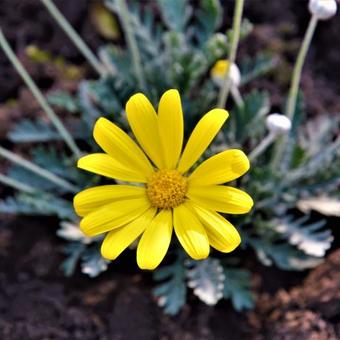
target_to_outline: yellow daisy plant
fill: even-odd
[[[102,256],[107,259],[114,260],[133,242],[141,236],[137,249],[137,263],[140,268],[152,270],[160,264],[168,250],[174,230],[179,242],[192,259],[200,260],[209,257],[210,246],[224,253],[231,252],[240,244],[240,236],[234,226],[218,213],[237,214],[247,213],[251,209],[253,202],[250,196],[242,191],[233,187],[222,185],[243,175],[249,168],[249,160],[241,150],[232,149],[221,152],[207,159],[190,172],[190,170],[203,154],[228,117],[228,112],[222,109],[213,109],[203,116],[194,129],[183,151],[183,115],[180,96],[177,90],[172,89],[165,92],[159,101],[158,115],[149,100],[139,92],[130,98],[126,106],[127,119],[138,144],[126,133],[116,125],[104,118],[99,118],[94,127],[94,139],[104,152],[87,155],[78,160],[78,167],[96,174],[132,184],[120,184],[104,185],[86,189],[75,196],[74,205],[77,214],[82,217],[80,227],[86,236],[96,236],[107,232],[101,248]]]

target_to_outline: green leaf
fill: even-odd
[[[31,194],[21,193],[14,197],[9,197],[1,201],[0,202],[0,212],[5,213],[14,214],[35,215],[50,216],[55,215],[62,219],[75,220],[77,219],[73,209],[72,203],[56,196],[44,193],[39,193]]]
[[[192,13],[192,9],[187,0],[158,0],[158,4],[161,12],[162,17],[165,23],[169,29],[178,32],[183,32],[190,18]]]
[[[83,186],[85,186],[93,176],[90,176],[85,173],[78,170],[75,166],[75,160],[69,157],[62,151],[57,150],[51,146],[39,146],[31,149],[33,163],[34,163],[51,172],[59,176],[72,181]],[[41,191],[49,191],[53,189],[58,193],[64,193],[64,190],[50,181],[20,166],[15,165],[10,167],[7,173],[8,176]]]
[[[270,55],[261,53],[252,58],[244,58],[240,66],[241,74],[241,81],[243,85],[258,77],[265,74],[274,69],[278,62]]]
[[[326,145],[330,145],[336,139],[338,135],[338,131],[340,124],[340,115],[334,115],[324,114],[326,115],[317,116],[316,118],[307,120],[307,122],[303,125],[299,131],[299,144],[301,148],[305,151],[307,155],[311,157],[319,153],[323,150]]]
[[[309,224],[305,224],[309,217],[308,215],[301,218],[294,220],[292,216],[289,216],[279,221],[276,230],[280,233],[287,237],[290,243],[295,246],[306,254],[317,257],[323,257],[328,249],[330,248],[333,238],[330,230],[324,230],[322,229],[327,222],[324,220]]]
[[[93,127],[96,120],[101,116],[101,112],[96,108],[94,101],[90,93],[90,89],[89,82],[85,81],[83,81],[80,85],[78,91],[78,98],[81,114],[82,112],[81,118],[86,125],[89,136],[92,132]]]
[[[151,57],[156,58],[159,56],[161,50],[162,36],[163,31],[161,27],[157,22],[154,9],[152,6],[142,6],[141,3],[136,2],[129,4],[129,15],[131,28],[136,38],[144,63]],[[105,5],[119,16],[120,7],[112,0],[105,0]],[[130,57],[124,53],[126,55],[125,62],[129,61],[129,65],[131,65]],[[121,68],[116,69],[124,75],[125,71],[121,72]],[[131,74],[130,70],[127,74]]]
[[[94,238],[87,237],[81,230],[79,226],[79,223],[72,222],[65,220],[60,222],[60,226],[56,233],[58,236],[66,240],[76,242],[80,242],[84,244],[88,244],[92,242]]]
[[[60,140],[61,138],[58,132],[49,124],[41,120],[37,120],[33,121],[32,120],[24,119],[15,125],[14,129],[9,132],[8,137],[11,142],[18,143],[27,143],[44,142],[56,140]]]
[[[86,248],[84,244],[77,242],[72,242],[64,247],[63,250],[64,254],[66,254],[67,258],[62,262],[60,267],[62,270],[65,276],[68,277],[72,276],[81,257],[81,256]]]
[[[0,201],[0,213],[7,214],[16,214],[31,215],[35,215],[39,214],[39,211],[34,207],[20,200],[20,197],[15,196],[17,197],[7,197],[4,199]]]
[[[284,152],[280,166],[281,171],[285,174],[288,168],[289,169],[293,167],[293,158],[295,154],[294,152],[297,144],[296,140],[297,140],[298,131],[305,116],[305,105],[303,93],[299,91],[298,95],[295,109],[294,118],[292,122],[292,127],[289,134],[288,139],[286,142],[285,152]]]
[[[65,191],[57,185],[38,175],[29,170],[24,168],[17,165],[12,165],[9,169],[7,173],[8,176],[24,184],[30,185],[32,187],[38,190],[45,191],[52,190],[52,189],[59,193]]]
[[[184,257],[182,252],[177,255],[176,261],[172,265],[166,266],[160,268],[155,271],[153,277],[155,281],[164,281],[157,285],[153,291],[153,295],[158,299],[159,306],[163,307],[166,314],[172,315],[176,315],[184,305],[186,301],[186,283],[185,285],[186,271],[183,263]]]
[[[334,142],[324,146],[320,151],[308,159],[304,165],[291,171],[286,174],[285,183],[288,187],[298,182],[312,178],[316,178],[319,173],[323,173],[327,169],[333,166],[334,164],[339,163],[340,157],[340,137]]]
[[[253,24],[246,18],[245,18],[243,19],[242,20],[240,30],[240,40],[244,39],[252,32],[253,28]],[[232,29],[230,29],[226,32],[229,41],[232,41],[232,37],[233,33]]]
[[[261,92],[256,90],[254,90],[244,98],[244,106],[240,107],[236,107],[232,111],[230,118],[234,127],[235,138],[237,142],[241,144],[245,143],[246,139],[257,138],[261,137],[265,134],[265,129],[264,117],[269,113],[270,107],[270,103],[269,96],[268,92],[264,91]]]
[[[86,274],[90,277],[92,278],[96,277],[103,272],[107,270],[109,261],[103,258],[100,253],[98,248],[96,247],[91,249],[87,249],[82,255],[81,262],[81,269],[82,273]]]
[[[208,40],[206,40],[203,47],[203,51],[205,55],[210,66],[211,68],[216,62],[216,61],[222,58],[227,54],[229,46],[228,41],[226,35],[220,33],[216,33],[216,34],[211,35]]]
[[[9,132],[8,136],[9,140],[15,143],[32,143],[43,142],[58,141],[63,140],[60,134],[54,128],[50,123],[45,122],[41,120],[32,120],[24,119],[15,125],[14,129]],[[78,121],[68,125],[68,127],[71,133],[74,138],[80,138],[84,139],[88,137],[88,134],[83,125]]]
[[[66,92],[59,90],[49,94],[47,97],[48,102],[52,105],[65,110],[72,113],[78,112],[79,107],[77,102],[71,95]]]
[[[289,244],[285,243],[278,244],[274,244],[274,241],[255,239],[248,239],[248,243],[254,248],[259,259],[263,264],[267,266],[271,266],[274,262],[277,267],[284,270],[293,270],[300,271],[308,269],[313,268],[321,263],[323,261],[319,258],[315,257],[304,254],[302,251],[298,250]]]
[[[201,0],[200,4],[200,8],[196,12],[196,16],[198,23],[198,27],[196,31],[197,36],[200,44],[204,44],[221,24],[223,13],[222,7],[219,0]]]
[[[41,193],[35,194],[23,194],[17,195],[21,202],[25,203],[35,209],[40,215],[51,216],[55,215],[62,219],[66,219],[75,221],[77,218],[74,211],[73,207],[72,202],[63,199],[53,195],[49,194]]]
[[[119,113],[122,109],[121,103],[117,97],[115,91],[114,82],[114,78],[110,77],[106,77],[97,81],[88,83],[90,96],[96,106],[101,109],[102,115],[108,115],[115,114]]]
[[[249,271],[241,269],[228,268],[224,268],[225,279],[224,286],[223,295],[225,299],[230,299],[234,307],[237,311],[241,311],[247,309],[253,309],[255,301],[255,297],[251,290],[251,275]]]
[[[68,157],[65,152],[57,150],[51,146],[38,146],[40,147],[33,148],[31,152],[32,152],[33,162],[38,165],[59,176],[70,179],[73,179],[73,176],[71,176],[72,171],[76,165],[73,159]]]
[[[188,286],[193,289],[194,294],[202,301],[208,305],[215,305],[223,296],[223,292],[224,286],[225,276],[223,272],[223,268],[218,259],[209,258],[201,261],[189,261],[188,266],[187,274],[188,282]]]

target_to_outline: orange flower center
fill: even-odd
[[[187,178],[183,176],[176,170],[170,170],[164,169],[156,172],[150,177],[148,182],[146,191],[149,199],[153,207],[164,209],[168,209],[173,208],[179,205],[184,202],[186,193],[188,188],[188,183]]]

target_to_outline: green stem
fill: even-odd
[[[267,149],[275,140],[277,136],[277,135],[273,133],[269,133],[255,148],[248,156],[249,160],[252,161],[253,161]]]
[[[311,18],[300,49],[294,68],[290,87],[286,109],[286,113],[287,117],[293,120],[294,116],[299,86],[301,78],[302,70],[310,44],[317,25],[318,19],[314,14]]]
[[[26,184],[20,182],[15,179],[9,177],[0,173],[0,182],[17,190],[22,191],[28,193],[33,193],[37,191],[32,187]]]
[[[142,69],[142,65],[141,58],[135,37],[131,29],[132,26],[131,23],[129,11],[125,0],[117,0],[118,8],[118,15],[120,19],[123,29],[125,33],[127,42],[132,58],[132,60],[136,76],[137,76],[138,84],[141,90],[146,90],[146,84],[143,73]]]
[[[237,106],[240,108],[244,107],[244,102],[241,94],[237,86],[236,85],[232,85],[230,89],[231,94]]]
[[[297,57],[297,59],[293,71],[287,102],[286,108],[285,112],[287,117],[291,119],[293,123],[296,107],[296,105],[301,76],[304,63],[318,22],[318,18],[314,15],[312,15]],[[287,142],[288,136],[289,135],[285,135],[278,139],[276,143],[274,157],[272,161],[272,167],[277,168],[284,154]]]
[[[228,97],[231,85],[231,80],[229,75],[231,67],[235,62],[239,41],[240,35],[240,31],[242,16],[244,5],[244,0],[236,0],[236,3],[233,17],[232,38],[231,47],[229,53],[228,59],[230,67],[228,69],[225,75],[223,85],[220,90],[218,102],[218,108],[224,108],[226,104]]]
[[[43,95],[16,56],[0,28],[0,45],[4,52],[7,56],[10,61],[24,81],[40,105],[54,125],[66,143],[77,158],[81,157],[81,152],[77,146],[73,138],[70,134],[66,129],[61,121],[57,116],[51,107],[47,102]]]
[[[100,76],[104,76],[106,74],[105,70],[103,66],[98,59],[86,44],[80,36],[70,24],[59,10],[54,4],[51,0],[40,0],[45,6],[49,12],[64,31],[76,46],[83,55],[97,72]]]
[[[16,164],[23,167],[39,176],[44,178],[68,191],[75,193],[79,191],[77,187],[63,179],[59,177],[47,170],[42,168],[31,162],[6,149],[0,146],[0,156],[1,156]]]

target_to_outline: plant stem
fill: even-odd
[[[70,192],[76,193],[79,189],[77,187],[63,179],[57,176],[51,172],[27,160],[8,150],[0,146],[0,156],[1,156],[16,164],[17,164],[38,175],[57,185]]]
[[[301,77],[303,67],[312,39],[314,33],[318,22],[318,18],[314,15],[312,15],[309,22],[304,38],[299,51],[295,65],[293,71],[285,112],[287,117],[294,123],[294,114],[295,116],[297,98]],[[277,140],[275,149],[274,157],[272,161],[272,166],[274,169],[277,168],[284,154],[288,138],[288,135],[285,135]]]
[[[105,70],[103,66],[98,59],[86,44],[84,41],[54,4],[52,0],[40,0],[45,6],[49,12],[64,31],[72,41],[87,60],[97,72],[100,76],[104,76],[106,74]]]
[[[232,85],[230,89],[231,94],[237,106],[240,108],[244,106],[244,102],[240,92],[237,86],[236,85]]]
[[[131,23],[129,11],[125,0],[117,0],[118,8],[118,15],[120,19],[123,29],[125,33],[127,42],[132,58],[134,68],[137,78],[139,86],[141,90],[146,90],[146,84],[143,73],[142,68],[141,58],[135,37],[131,29],[132,26]]]
[[[275,140],[277,136],[275,133],[269,133],[255,148],[248,156],[249,160],[252,161],[253,161],[269,147]]]
[[[240,35],[240,29],[241,23],[244,4],[244,0],[236,0],[236,3],[233,17],[232,38],[231,46],[228,57],[229,65],[231,66],[235,62]],[[229,75],[231,67],[230,66],[225,74],[223,85],[220,90],[218,102],[218,108],[224,108],[228,97],[231,85],[231,80]]]
[[[286,113],[287,117],[293,120],[294,116],[297,98],[298,91],[301,77],[302,70],[308,50],[310,46],[311,41],[317,25],[318,19],[314,14],[311,18],[300,49],[294,68],[290,87],[286,109]]]
[[[15,179],[9,177],[0,173],[0,182],[17,190],[22,191],[28,193],[33,193],[37,191],[32,187],[26,184],[20,182]]]
[[[7,56],[10,61],[24,81],[40,105],[54,125],[66,143],[77,158],[81,157],[81,152],[77,146],[72,136],[66,129],[61,121],[57,116],[40,91],[19,60],[16,56],[0,28],[0,45],[4,52]]]

